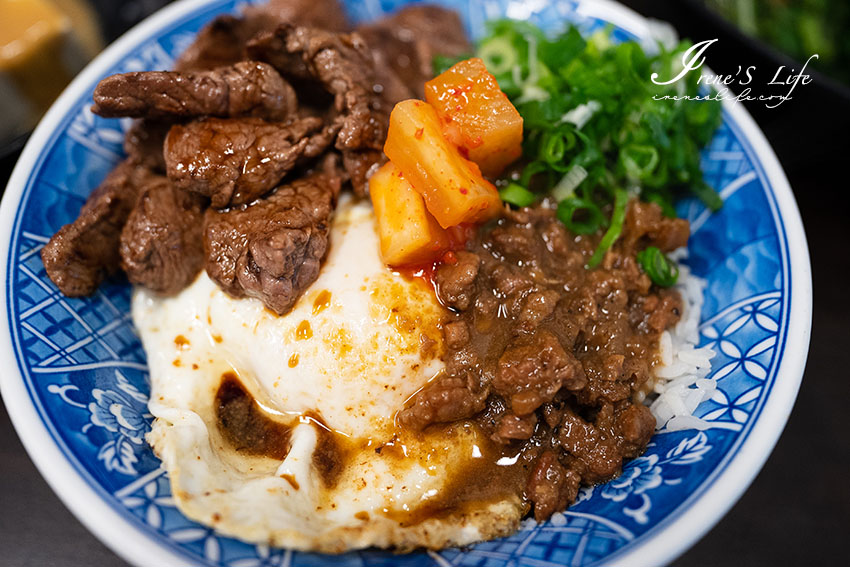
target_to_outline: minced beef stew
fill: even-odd
[[[445,373],[428,384],[398,416],[403,426],[419,430],[433,424],[473,418],[494,441],[538,455],[529,467],[525,494],[540,521],[574,501],[579,485],[603,482],[619,473],[623,460],[641,455],[656,427],[655,417],[640,401],[651,385],[659,334],[679,320],[682,303],[677,291],[655,287],[636,262],[635,253],[650,244],[666,252],[687,244],[688,221],[663,217],[657,205],[633,202],[628,209],[623,235],[596,270],[584,269],[602,234],[572,237],[547,206],[510,211],[497,221],[480,229],[462,250],[450,253],[434,271],[432,279],[438,298],[451,312],[443,324],[447,352]]]

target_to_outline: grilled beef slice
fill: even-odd
[[[314,174],[278,188],[275,193],[245,208],[237,208],[224,212],[208,209],[205,217],[204,240],[207,273],[221,288],[234,297],[254,297],[260,299],[270,310],[283,315],[290,309],[303,291],[318,277],[319,269],[328,249],[331,216],[342,180],[325,174]]]
[[[168,177],[177,187],[209,197],[216,208],[249,203],[274,188],[301,158],[314,158],[325,150],[330,141],[321,135],[322,120],[318,118],[306,118],[290,123],[271,123],[255,118],[230,119],[208,118],[173,127],[167,137],[165,149]]]
[[[175,61],[174,70],[180,72],[190,72],[205,71],[225,66],[229,66],[246,59],[245,52],[245,43],[259,30],[254,27],[253,22],[249,22],[242,18],[228,14],[217,17],[199,31],[195,39]]]
[[[94,292],[106,274],[114,272],[119,266],[119,240],[122,228],[136,201],[140,188],[153,176],[149,171],[126,160],[115,168],[91,194],[82,208],[78,217],[73,223],[63,226],[42,249],[41,256],[48,276],[59,288],[64,295],[72,297],[89,295]]]
[[[264,20],[275,24],[266,29],[272,29],[281,23],[289,23],[297,25],[321,28],[335,32],[346,32],[350,27],[344,9],[338,0],[271,0],[263,5],[246,6],[243,12],[246,19]]]
[[[343,34],[313,28],[282,25],[273,33],[262,34],[249,43],[248,52],[269,62],[283,74],[302,80],[311,78],[321,84],[325,90],[333,96],[334,124],[339,128],[334,147],[342,152],[345,167],[351,178],[353,188],[361,195],[365,192],[366,171],[384,158],[381,152],[385,139],[391,105],[381,95],[373,57],[372,52],[357,33]]]
[[[148,168],[157,173],[165,173],[166,167],[163,152],[164,141],[172,124],[168,122],[163,122],[151,120],[136,120],[126,133],[124,143],[124,150],[127,155],[128,160],[135,164]]]
[[[400,83],[407,86],[411,94],[402,98],[424,98],[424,83],[433,77],[432,60],[437,55],[458,56],[472,52],[472,47],[467,39],[461,22],[456,12],[435,5],[413,5],[402,9],[391,16],[356,29],[375,54],[377,65],[386,74],[388,68]],[[392,94],[388,92],[388,99],[396,98]]]
[[[105,117],[139,117],[155,119],[177,119],[210,115],[224,117],[253,116],[275,120],[284,120],[294,115],[297,108],[296,91],[270,66],[261,62],[243,61],[228,67],[222,67],[209,71],[183,73],[162,71],[136,72],[114,75],[103,79],[95,89],[93,112]]]
[[[247,41],[263,31],[273,31],[279,24],[286,23],[319,27],[333,31],[345,31],[349,27],[344,11],[337,0],[273,0],[267,4],[244,6],[241,16],[227,14],[219,16],[202,28],[191,45],[180,55],[175,63],[174,70],[183,72],[209,70],[248,59],[245,48]]]
[[[202,196],[175,188],[165,176],[151,176],[148,182],[144,185],[121,233],[120,246],[121,267],[125,271],[130,282],[163,294],[175,294],[191,283],[203,266],[204,261],[202,236],[204,211],[208,200]]]

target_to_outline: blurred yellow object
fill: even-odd
[[[30,130],[69,81],[100,48],[102,44],[93,12],[83,0],[0,0],[0,146],[14,138]]]

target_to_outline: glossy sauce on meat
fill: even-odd
[[[465,248],[437,267],[431,277],[438,297],[451,313],[442,324],[447,347],[446,372],[417,394],[398,416],[403,427],[422,431],[437,424],[473,418],[494,442],[524,453],[534,462],[522,495],[535,505],[535,516],[540,520],[565,507],[574,499],[580,484],[602,482],[618,474],[624,460],[641,454],[655,429],[655,419],[639,399],[650,386],[660,334],[679,320],[681,301],[676,291],[654,287],[635,261],[635,252],[651,244],[667,251],[685,245],[689,229],[685,220],[664,218],[656,206],[634,202],[629,209],[623,234],[599,267],[591,270],[584,268],[602,235],[571,236],[547,206],[508,212],[503,218],[481,229]]]

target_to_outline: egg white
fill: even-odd
[[[433,294],[422,282],[405,278],[387,269],[380,260],[373,213],[369,204],[344,196],[338,207],[331,232],[331,249],[318,279],[287,315],[280,317],[266,310],[258,300],[230,298],[202,273],[192,285],[174,297],[164,299],[139,288],[133,297],[133,318],[147,352],[151,379],[150,409],[156,420],[148,439],[168,470],[176,503],[187,516],[240,539],[306,550],[337,552],[370,546],[408,548],[461,545],[513,532],[525,508],[517,495],[430,517],[413,516],[461,476],[470,459],[481,458],[479,434],[472,427],[456,427],[451,434],[399,437],[393,419],[406,400],[443,369],[443,346],[439,323],[443,313]],[[233,371],[267,412],[292,425],[291,449],[283,461],[242,454],[231,448],[218,431],[214,406],[216,393],[224,373]],[[333,487],[325,485],[312,461],[321,431],[315,421],[303,419],[305,415],[317,416],[348,447],[342,472]],[[394,450],[375,451],[390,441]]]

